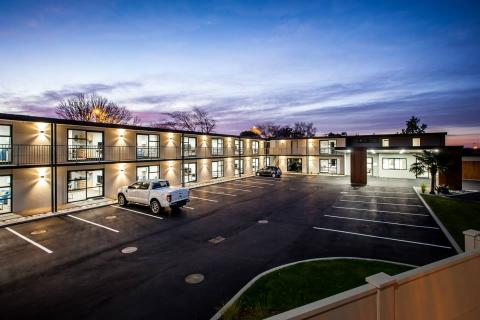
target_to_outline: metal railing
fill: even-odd
[[[85,146],[57,145],[54,150],[57,164],[103,162],[141,161],[156,160],[181,160],[183,155],[184,159],[223,158],[245,156],[257,157],[255,156],[267,155],[268,149],[245,149],[239,150],[233,147],[216,148],[208,147],[202,147],[190,148],[183,150],[178,146],[147,147],[125,146]],[[16,145],[0,145],[0,167],[31,165],[51,165],[51,145]]]

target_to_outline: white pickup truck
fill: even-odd
[[[167,180],[156,179],[154,180],[138,181],[128,186],[122,187],[118,189],[118,203],[122,206],[124,206],[131,202],[150,206],[151,210],[154,214],[158,214],[163,208],[169,207],[173,209],[175,208],[179,208],[185,205],[189,202],[189,189],[181,187],[171,187]]]

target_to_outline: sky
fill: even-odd
[[[217,132],[237,134],[255,124],[270,121],[285,125],[300,121],[314,122],[318,135],[345,131],[351,134],[393,133],[401,130],[410,116],[415,115],[429,125],[429,131],[448,131],[448,144],[480,145],[480,1],[259,1],[44,1],[0,0],[0,112],[47,116],[55,116],[54,109],[60,100],[79,92],[100,94],[124,106],[142,118],[145,124],[165,118],[165,112],[189,110],[196,106],[208,111],[218,122]]]

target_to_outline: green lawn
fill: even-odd
[[[471,201],[439,197],[427,195],[422,195],[425,200],[448,230],[460,247],[464,249],[464,238],[463,231],[470,229],[480,230],[480,203]]]
[[[260,319],[280,313],[353,288],[365,284],[366,277],[383,271],[391,276],[411,269],[410,267],[387,263],[372,261],[360,260],[338,259],[300,263],[268,274],[256,281],[223,315],[223,320],[243,319],[241,320]]]

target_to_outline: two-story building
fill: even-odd
[[[4,221],[15,215],[27,216],[39,213],[51,212],[84,203],[90,199],[116,198],[118,188],[138,180],[161,178],[168,179],[172,185],[190,186],[252,175],[263,166],[277,165],[287,174],[349,175],[355,177],[371,176],[375,177],[416,179],[415,175],[409,172],[410,165],[416,161],[415,154],[425,150],[447,150],[457,154],[460,148],[445,147],[445,132],[414,135],[395,134],[385,135],[332,136],[288,139],[273,139],[251,138],[215,133],[209,134],[135,126],[76,121],[61,119],[5,114],[0,114],[0,214]],[[461,189],[461,164],[460,160],[460,185],[457,177],[444,177],[443,181]]]

